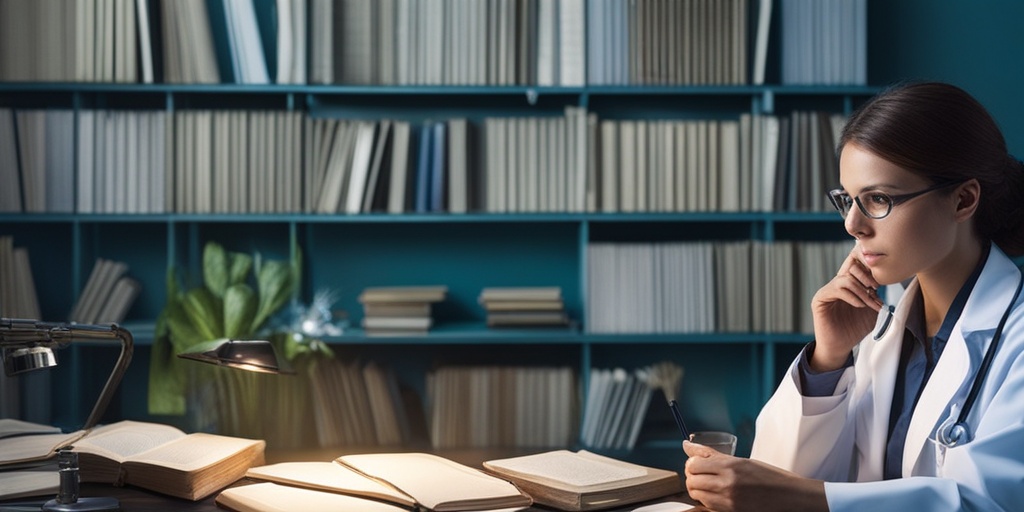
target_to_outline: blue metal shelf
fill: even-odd
[[[873,95],[881,89],[876,86],[843,86],[787,85],[655,86],[648,85],[557,87],[525,86],[401,85],[256,85],[227,83],[207,84],[145,84],[58,82],[1,82],[0,92],[67,92],[106,93],[237,94],[268,94],[375,95],[492,95],[496,96],[532,94],[541,95],[575,95],[579,94],[602,95],[760,95],[766,93],[780,95]]]
[[[362,328],[350,328],[341,336],[323,337],[324,341],[331,344],[348,345],[422,345],[426,346],[471,344],[516,345],[575,345],[656,344],[672,345],[701,344],[734,344],[807,343],[813,337],[809,334],[789,333],[672,333],[650,334],[643,333],[591,334],[581,332],[578,327],[562,328],[489,328],[479,322],[458,322],[438,325],[425,334],[386,336],[367,335]],[[155,334],[155,322],[132,321],[121,324],[131,332],[137,345],[151,345]]]
[[[497,223],[540,222],[544,223],[589,222],[629,223],[634,222],[780,222],[841,223],[842,219],[833,212],[679,212],[675,213],[479,213],[459,214],[437,213],[380,214],[376,213],[352,215],[341,214],[101,214],[45,213],[14,213],[0,214],[0,223],[144,223],[148,222],[201,223],[246,223],[259,224],[271,222],[302,223],[390,223],[401,224],[430,223]]]

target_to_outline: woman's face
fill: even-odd
[[[845,219],[845,229],[858,240],[859,258],[871,271],[875,279],[884,285],[896,283],[922,272],[942,271],[942,262],[952,253],[956,238],[954,214],[956,209],[955,200],[950,194],[951,188],[926,193],[893,206],[889,215],[881,219],[868,218],[855,204]],[[840,158],[840,181],[843,188],[850,196],[865,197],[865,193],[880,192],[893,196],[918,192],[932,186],[927,180],[851,143],[844,146]]]

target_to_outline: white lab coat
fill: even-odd
[[[805,476],[825,480],[825,491],[830,511],[900,511],[923,510],[1024,511],[1024,309],[1019,298],[1007,321],[990,372],[967,420],[974,440],[949,449],[935,441],[937,428],[962,406],[994,332],[1015,291],[1022,273],[1002,251],[994,246],[946,346],[917,402],[906,438],[901,479],[883,481],[883,465],[891,405],[906,316],[919,287],[915,279],[897,305],[891,324],[878,341],[874,337],[886,315],[884,309],[874,330],[858,345],[854,366],[844,372],[832,397],[802,397],[797,362],[793,363],[782,383],[759,415],[751,457]]]

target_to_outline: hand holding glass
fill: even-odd
[[[689,435],[689,439],[691,442],[709,447],[727,455],[735,455],[736,445],[737,439],[735,435],[726,432],[712,431],[706,431],[704,432],[695,432]]]

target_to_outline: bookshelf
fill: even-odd
[[[357,322],[363,313],[355,297],[367,286],[446,284],[450,297],[435,309],[435,327],[426,336],[366,337],[359,328],[326,340],[341,356],[386,361],[422,394],[428,372],[444,364],[568,365],[576,370],[581,389],[587,389],[589,368],[636,367],[668,359],[685,366],[681,402],[692,429],[727,429],[740,435],[739,454],[748,453],[756,415],[791,359],[810,336],[794,331],[596,333],[588,330],[589,245],[718,241],[835,241],[847,238],[839,218],[833,212],[780,209],[637,211],[556,208],[530,211],[496,211],[479,208],[482,191],[467,213],[430,212],[325,214],[292,207],[293,211],[220,213],[183,211],[169,203],[155,213],[0,212],[0,232],[30,251],[41,308],[46,320],[63,320],[80,294],[96,257],[125,261],[143,287],[125,321],[140,348],[108,416],[175,423],[183,420],[146,414],[148,356],[156,319],[164,303],[166,271],[171,265],[198,274],[203,244],[213,240],[232,250],[286,259],[295,243],[303,249],[302,301],[324,286],[339,291],[338,306]],[[583,61],[588,83],[579,83],[571,65],[564,76],[520,60],[502,61],[518,72],[476,68],[490,57],[463,41],[428,41],[474,64],[447,69],[451,75],[419,75],[426,70],[344,69],[349,83],[270,84],[165,83],[117,83],[110,81],[0,81],[0,109],[66,109],[80,118],[83,112],[162,113],[170,119],[181,112],[273,111],[296,114],[305,122],[318,119],[430,121],[465,118],[479,133],[487,118],[537,119],[563,117],[566,108],[582,109],[600,122],[737,120],[743,115],[788,115],[799,110],[847,115],[880,88],[865,85],[781,84],[780,34],[770,34],[765,85],[755,85],[738,75],[731,84],[716,84],[701,75],[648,76],[639,68],[630,70],[622,47],[588,28],[586,52],[574,57],[573,67]],[[567,329],[487,329],[476,296],[486,286],[561,286],[573,326]],[[637,449],[616,456],[666,466],[679,463],[677,439],[654,426],[643,432]],[[103,350],[77,347],[67,352],[57,382],[81,383],[84,390],[100,377],[90,368],[104,364]],[[91,397],[59,393],[54,384],[51,421],[71,424],[87,412]],[[748,52],[752,63],[759,1],[728,3],[745,7],[746,42],[731,48]],[[899,76],[899,59],[881,57],[889,74],[871,81],[881,84]],[[255,0],[257,22],[273,18],[274,2]],[[673,57],[680,46],[644,61],[648,72]],[[653,22],[661,11],[651,10],[644,19],[661,38],[675,33]],[[409,64],[415,57],[398,49],[385,62]],[[609,14],[591,6],[613,2],[577,2],[590,16]],[[783,14],[776,1],[771,27],[779,28]],[[267,50],[272,82],[278,55]],[[158,16],[160,2],[148,1],[151,20]],[[886,14],[872,4],[870,24]],[[470,30],[467,37],[486,38],[486,31]],[[617,57],[595,66],[609,51]],[[223,48],[223,35],[214,30],[214,38]],[[223,72],[225,53],[215,55]],[[673,2],[649,2],[667,9]],[[275,47],[264,33],[264,48]],[[448,10],[455,17],[474,13]]]

